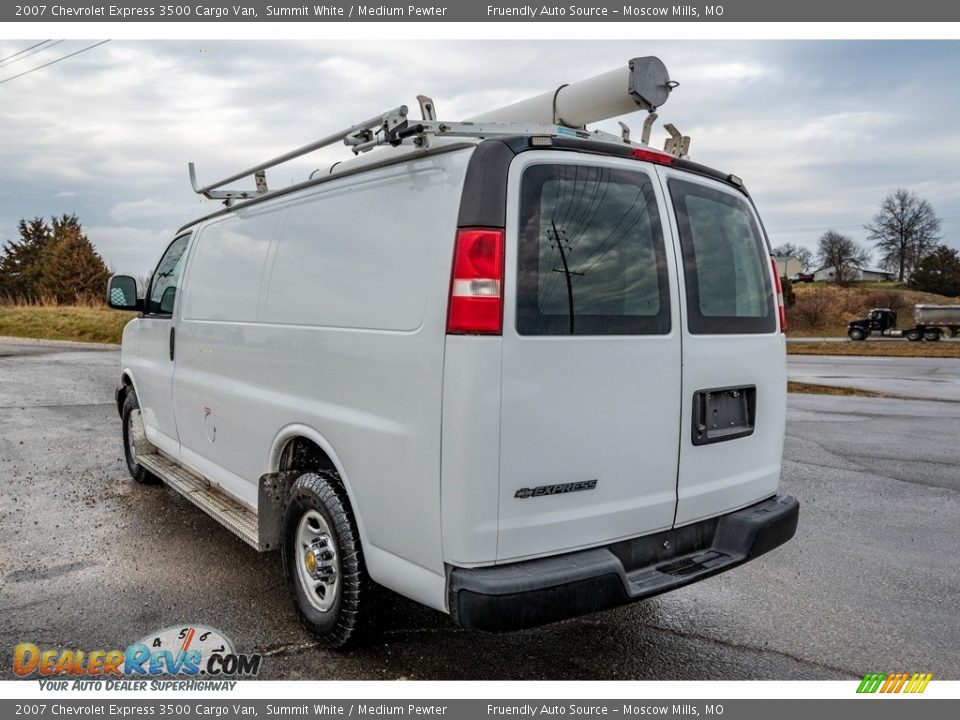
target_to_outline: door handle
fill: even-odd
[[[175,328],[171,327],[170,331],[169,340],[169,358],[172,362],[174,360],[175,352]]]

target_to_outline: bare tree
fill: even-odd
[[[880,210],[874,217],[872,223],[863,226],[869,233],[868,240],[873,242],[880,255],[883,266],[898,273],[899,282],[909,277],[918,264],[939,245],[941,222],[930,204],[915,193],[904,189],[899,189],[882,201]]]
[[[787,242],[773,249],[774,254],[779,256],[794,257],[800,262],[804,272],[808,272],[810,268],[813,258],[813,254],[809,249],[800,247],[794,244]]]
[[[818,240],[818,259],[822,267],[827,267],[833,269],[835,282],[842,285],[853,279],[852,268],[863,265],[868,261],[869,255],[865,249],[849,237],[829,229]]]

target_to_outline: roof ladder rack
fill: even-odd
[[[571,84],[564,84],[541,95],[458,122],[438,121],[434,101],[426,96],[417,96],[422,119],[413,123],[408,121],[408,107],[403,105],[218,181],[199,188],[194,163],[189,163],[189,173],[193,190],[209,199],[222,200],[229,208],[235,201],[255,198],[269,193],[265,170],[341,141],[356,155],[383,145],[397,146],[410,139],[415,148],[425,151],[430,145],[430,138],[483,138],[526,135],[544,145],[549,145],[552,137],[572,137],[622,145],[648,148],[649,137],[657,108],[665,102],[678,83],[670,80],[666,68],[657,57],[636,57],[620,68]],[[643,125],[640,145],[631,141],[630,129],[622,122],[620,135],[597,130],[587,131],[586,124],[622,115],[638,109],[646,110],[648,115]],[[672,124],[665,127],[670,135],[665,144],[664,153],[681,158],[686,157],[689,151],[690,138],[681,134]],[[256,190],[223,189],[225,185],[253,176]]]
[[[394,142],[398,130],[406,126],[407,106],[402,105],[398,107],[340,131],[218,181],[199,187],[197,181],[195,164],[191,161],[188,166],[191,184],[194,191],[209,199],[223,200],[225,205],[229,207],[238,199],[249,199],[268,192],[266,177],[266,170],[319,149],[343,141],[347,146],[360,147],[377,142],[377,133],[382,133],[384,142]],[[226,190],[219,188],[250,176],[254,176],[256,189],[252,191],[246,190]]]

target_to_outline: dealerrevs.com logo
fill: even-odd
[[[260,671],[262,655],[238,653],[232,641],[216,629],[198,625],[182,625],[168,627],[148,635],[125,649],[57,649],[41,648],[33,643],[20,643],[15,647],[13,669],[16,676],[25,677],[36,675],[41,682],[41,689],[88,689],[135,690],[152,689],[231,689],[235,684],[231,679],[255,677]],[[161,680],[172,676],[188,679],[175,681]]]

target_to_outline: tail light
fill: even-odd
[[[771,262],[775,283],[775,289],[779,320],[780,331],[785,332],[787,328],[787,323],[782,285],[779,269],[775,258],[771,257]]]
[[[504,252],[504,229],[462,228],[457,234],[449,302],[447,329],[447,334],[484,334],[499,335],[502,331]]]

